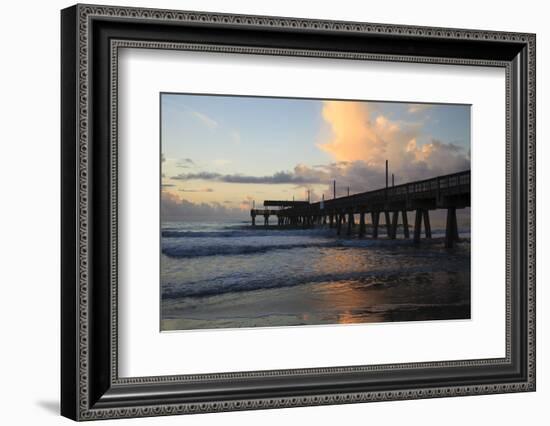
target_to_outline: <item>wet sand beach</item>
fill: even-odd
[[[382,234],[380,239],[338,238],[333,229],[253,229],[237,224],[188,224],[170,223],[163,228],[161,264],[161,330],[177,330],[381,322],[470,319],[470,242],[466,238],[453,249],[444,249],[441,233],[434,229],[434,239],[414,245],[411,240],[386,240]]]

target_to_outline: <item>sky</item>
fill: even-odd
[[[309,191],[311,201],[333,197],[332,181],[336,180],[337,196],[356,193],[380,188],[385,185],[385,160],[389,161],[390,174],[395,174],[395,185],[470,169],[470,105],[405,103],[399,102],[333,100],[178,94],[162,94],[161,98],[162,212],[164,220],[215,221],[248,218],[251,206],[262,207],[264,200],[305,200]]]

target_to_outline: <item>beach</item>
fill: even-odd
[[[417,245],[406,239],[389,240],[382,234],[378,240],[337,237],[334,229],[323,228],[307,229],[278,229],[246,226],[242,223],[163,223],[161,265],[161,331],[174,330],[363,323],[374,322],[470,319],[470,243],[467,237],[453,249],[444,249],[441,230],[433,230],[434,238]]]

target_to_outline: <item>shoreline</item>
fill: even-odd
[[[347,232],[343,232],[339,235],[336,234],[336,228],[331,228],[327,225],[310,225],[306,226],[302,225],[243,225],[235,228],[246,231],[255,231],[259,232],[264,231],[305,231],[309,230],[324,231],[328,232],[333,231],[335,237],[339,239],[349,240],[391,242],[404,242],[409,241],[415,245],[428,245],[436,243],[445,243],[445,230],[434,229],[431,233],[436,235],[426,239],[423,232],[420,241],[415,242],[413,237],[405,238],[403,235],[403,225],[397,225],[397,236],[394,238],[389,238],[387,231],[384,226],[379,229],[377,238],[373,238],[372,233],[372,224],[365,224],[365,236],[358,236],[359,225],[356,224],[352,226],[352,234],[348,236]],[[454,242],[458,245],[471,242],[471,236],[466,237],[460,237]],[[465,229],[458,232],[470,235],[470,229]],[[409,225],[409,231],[412,235],[413,226]]]
[[[439,229],[432,233],[432,239],[423,238],[416,245],[412,238],[405,239],[402,232],[393,240],[384,233],[374,240],[370,234],[360,238],[357,234],[336,236],[336,229],[319,225],[312,227],[254,227],[241,223],[228,227],[210,227],[189,239],[188,229],[163,240],[161,283],[161,327],[163,331],[180,330],[291,326],[466,319],[470,317],[470,244],[469,231],[464,230],[464,237],[452,248],[444,248],[444,235]]]

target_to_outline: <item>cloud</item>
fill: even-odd
[[[431,108],[433,106],[429,104],[409,104],[407,111],[408,113],[413,114],[414,114],[425,111]]]
[[[189,158],[182,158],[184,159],[179,159],[176,163],[176,167],[181,168],[191,168],[195,167],[195,164],[193,160]]]
[[[333,181],[336,180],[336,197],[347,195],[348,186],[350,189],[350,193],[357,193],[379,188],[385,185],[385,170],[370,166],[363,161],[354,161],[352,162],[335,162],[321,166],[317,165],[310,168],[306,166],[302,166],[297,170],[304,175],[315,174],[313,175],[322,174],[323,178],[317,183],[326,184],[325,189],[312,187],[304,184],[310,191],[311,201],[318,201],[323,197],[330,200],[333,196]]]
[[[172,192],[166,191],[161,194],[161,221],[206,221],[229,220],[245,220],[250,216],[240,209],[227,207],[219,203],[194,203],[184,199]]]
[[[470,168],[469,153],[459,146],[432,139],[429,143],[420,144],[416,141],[427,138],[422,133],[422,123],[395,122],[372,110],[368,103],[327,101],[323,103],[322,117],[331,128],[331,134],[327,141],[318,145],[323,150],[332,156],[337,161],[328,168],[319,168],[333,175],[353,187],[372,189],[385,185],[385,160],[389,161],[390,172],[395,174],[397,184],[465,170]]]
[[[409,143],[407,149],[414,153],[415,159],[411,166],[424,166],[429,172],[431,176],[443,175],[468,169],[470,168],[470,158],[469,151],[467,152],[460,146],[450,143],[444,143],[438,140],[432,139],[430,143],[425,144],[420,147],[416,147],[416,140],[412,139]]]
[[[324,171],[315,170],[304,165],[300,164],[295,167],[293,172],[287,171],[283,171],[277,172],[272,175],[260,176],[254,176],[238,174],[222,174],[214,172],[203,172],[182,174],[172,177],[172,179],[185,181],[194,180],[208,180],[229,183],[252,184],[294,184],[299,185],[324,183],[328,182],[329,178],[328,174]]]
[[[401,154],[406,154],[405,145],[418,133],[418,129],[413,126],[405,128],[391,121],[382,115],[375,116],[368,103],[327,101],[323,103],[322,117],[329,124],[332,132],[330,139],[325,143],[319,144],[320,148],[331,155],[335,160],[352,162],[360,160],[371,166],[378,166],[383,165],[390,155],[397,160],[402,161]]]
[[[218,126],[218,122],[208,116],[207,115],[191,109],[189,109],[189,112],[202,123],[207,127],[213,130],[217,128]]]
[[[178,190],[181,192],[190,192],[194,193],[199,192],[206,192],[210,193],[215,191],[211,188],[195,189],[185,189],[183,188]]]
[[[188,113],[198,121],[203,124],[210,129],[215,129],[219,126],[218,122],[209,116],[194,109],[182,103],[183,97],[179,96],[167,95],[169,96],[163,96],[163,106],[170,109],[179,114],[184,113]]]

